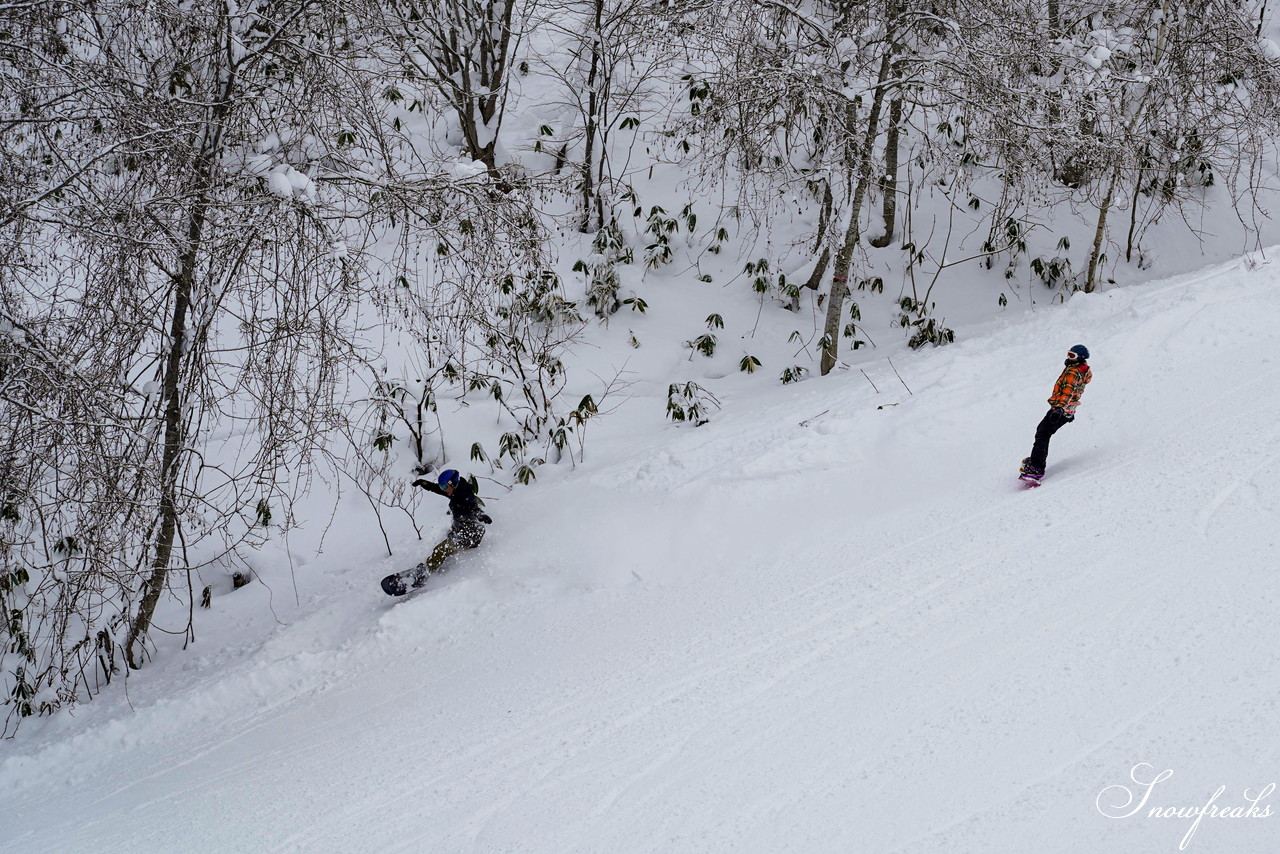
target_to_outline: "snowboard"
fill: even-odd
[[[1035,488],[1041,485],[1041,477],[1029,474],[1020,474],[1019,479],[1022,482],[1029,488]]]
[[[420,564],[410,569],[386,576],[381,581],[381,587],[386,594],[392,596],[402,596],[420,589],[424,587],[431,576],[424,566]]]

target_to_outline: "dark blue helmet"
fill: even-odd
[[[1082,344],[1077,344],[1072,347],[1069,352],[1074,353],[1081,361],[1087,361],[1090,355],[1087,347]]]
[[[437,481],[439,486],[444,487],[455,483],[460,479],[460,475],[458,471],[453,469],[446,469],[439,474]]]

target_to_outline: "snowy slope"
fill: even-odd
[[[901,383],[883,358],[857,370],[730,401],[712,424],[621,435],[589,446],[587,463],[489,503],[497,522],[484,546],[423,595],[392,606],[375,582],[408,558],[377,559],[380,535],[344,536],[297,573],[298,593],[256,585],[217,600],[213,622],[189,653],[164,656],[144,677],[0,746],[0,836],[7,851],[44,852],[1080,852],[1177,850],[1195,819],[1149,817],[1149,807],[1202,808],[1222,785],[1216,807],[1244,808],[1280,775],[1280,596],[1274,576],[1280,485],[1280,266],[1239,262],[1156,284],[1084,296],[899,364]],[[1077,420],[1054,439],[1045,487],[1024,492],[1014,478],[1067,347],[1088,343],[1095,373]],[[1250,817],[1205,817],[1186,850],[1246,854],[1273,850],[1280,835],[1279,796],[1267,794]],[[1122,786],[1172,770],[1131,817]],[[421,550],[404,530],[392,530],[403,555]]]

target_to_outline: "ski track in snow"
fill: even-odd
[[[501,852],[1079,852],[1176,850],[1191,820],[1103,817],[1094,799],[1141,761],[1176,771],[1152,803],[1198,807],[1223,783],[1229,806],[1277,778],[1280,641],[1274,568],[1280,463],[1280,359],[1276,352],[1280,271],[1233,264],[1149,286],[1087,296],[911,361],[908,391],[880,365],[875,390],[858,371],[768,392],[696,430],[674,428],[565,477],[505,498],[488,542],[420,596],[391,606],[376,588],[392,561],[346,563],[343,551],[263,641],[261,625],[229,610],[192,653],[170,654],[147,673],[68,716],[36,722],[0,752],[0,835],[15,852]],[[1067,345],[1088,342],[1096,372],[1077,419],[1054,438],[1045,486],[1028,492],[1014,480]],[[1188,847],[1201,852],[1265,852],[1278,837],[1280,818],[1205,821]]]

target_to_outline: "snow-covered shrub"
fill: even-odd
[[[1073,281],[1072,264],[1068,256],[1055,256],[1050,258],[1038,257],[1031,260],[1030,265],[1032,270],[1046,287],[1053,289],[1059,288]]]
[[[918,349],[926,344],[940,346],[954,342],[955,334],[953,330],[944,326],[942,322],[929,315],[935,306],[905,295],[899,301],[898,325],[911,332],[907,345],[913,349]]]
[[[684,343],[686,347],[707,357],[713,357],[718,342],[715,335],[709,333],[705,333],[693,339]]]
[[[706,389],[694,382],[669,384],[667,406],[667,417],[678,423],[691,423],[695,426],[701,426],[709,421],[712,412],[720,408],[719,400]]]
[[[669,216],[661,206],[653,205],[647,217],[644,233],[649,235],[650,241],[645,250],[645,266],[652,269],[668,264],[674,259],[670,242],[671,236],[679,230],[679,221],[674,217]]]
[[[785,369],[779,378],[783,384],[788,384],[801,381],[809,371],[809,369],[799,365],[795,365]]]
[[[592,255],[575,263],[573,270],[587,276],[586,302],[603,321],[622,307],[623,302],[619,296],[620,281],[616,265],[632,263],[633,252],[627,244],[616,219],[611,217],[607,223],[597,231],[592,242]]]

